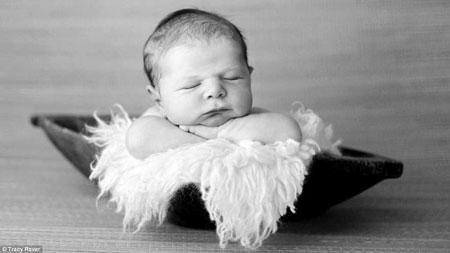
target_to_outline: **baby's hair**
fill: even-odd
[[[145,43],[143,52],[144,68],[151,85],[155,88],[159,80],[160,74],[157,65],[159,59],[162,54],[172,47],[182,42],[209,39],[224,36],[235,41],[240,45],[242,52],[241,52],[246,64],[248,64],[247,53],[247,48],[244,37],[239,29],[229,21],[223,17],[217,14],[197,9],[181,9],[170,14],[161,20]]]

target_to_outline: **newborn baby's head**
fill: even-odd
[[[218,15],[198,10],[187,9],[172,13],[160,22],[145,44],[144,51],[144,67],[150,82],[148,89],[155,101],[169,121],[177,125],[194,125],[219,126],[233,118],[244,116],[251,112],[252,104],[251,81],[250,77],[252,70],[247,61],[247,48],[243,37],[237,27]]]

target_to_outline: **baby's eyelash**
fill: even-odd
[[[182,90],[191,89],[192,89],[200,85],[200,83],[196,83],[196,84],[186,86],[186,87],[181,88]]]
[[[238,76],[237,76],[235,77],[224,77],[225,80],[231,80],[229,81],[238,80],[242,78]]]

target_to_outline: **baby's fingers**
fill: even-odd
[[[217,127],[211,127],[200,125],[196,125],[194,126],[189,126],[188,129],[189,132],[207,139],[217,138],[217,131],[218,131]]]
[[[179,125],[179,128],[184,131],[187,132],[189,132],[189,126],[183,125]]]
[[[179,128],[184,131],[190,133],[202,136],[204,135],[201,133],[204,133],[207,127],[199,125],[179,125]],[[206,131],[207,133],[207,130]]]

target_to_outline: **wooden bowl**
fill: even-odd
[[[286,221],[299,219],[319,215],[332,206],[344,201],[358,194],[385,179],[400,177],[403,171],[403,164],[398,161],[378,155],[346,147],[340,146],[342,157],[328,153],[320,153],[314,156],[304,183],[303,190],[296,203],[296,214],[289,213],[281,219]],[[82,135],[88,135],[85,129],[85,125],[97,125],[92,116],[72,115],[41,115],[31,116],[31,121],[34,126],[41,127],[54,145],[77,169],[87,177],[90,173],[90,164],[95,158],[95,154],[100,150],[95,146],[87,142]],[[209,219],[209,215],[205,208],[199,192],[195,184],[190,184],[179,189],[172,199],[167,218],[171,222],[179,225],[196,228],[215,228],[214,223]],[[102,115],[103,120],[109,121],[110,116]]]

